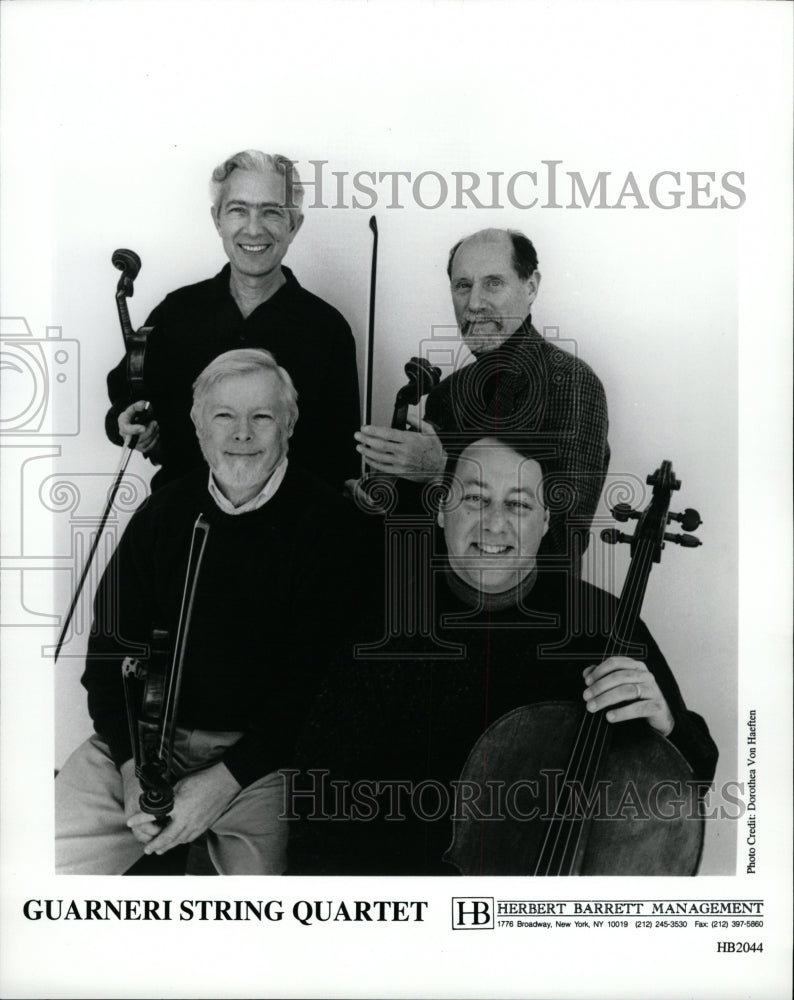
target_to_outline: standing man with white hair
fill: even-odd
[[[145,324],[154,328],[148,342],[144,370],[146,400],[131,401],[127,392],[124,360],[108,374],[108,391],[112,406],[106,417],[106,433],[115,444],[141,429],[132,419],[151,403],[152,422],[138,437],[136,447],[161,468],[152,480],[154,490],[203,462],[189,417],[192,383],[208,363],[223,352],[248,346],[269,350],[290,375],[301,399],[301,421],[291,444],[291,459],[337,487],[360,469],[352,437],[360,422],[358,379],[354,340],[349,326],[338,310],[303,288],[282,261],[302,225],[303,188],[292,160],[250,149],[236,154],[213,170],[211,215],[229,261],[216,277],[173,291],[153,311]]]
[[[284,869],[287,831],[280,769],[290,766],[298,731],[331,657],[361,613],[368,585],[355,574],[370,561],[357,557],[361,541],[353,509],[341,495],[314,476],[288,462],[288,445],[299,417],[295,391],[288,375],[265,350],[247,349],[224,353],[197,378],[191,415],[206,464],[156,492],[134,514],[98,587],[83,683],[96,733],[73,753],[56,779],[56,865],[58,872],[76,874],[122,874],[145,854],[161,854],[206,832],[209,853],[220,874],[279,874]],[[136,773],[121,670],[131,652],[151,644],[154,627],[176,634],[191,541],[199,514],[208,525],[185,645],[174,745],[174,803],[164,828],[138,806],[142,788]]]

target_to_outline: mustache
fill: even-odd
[[[485,322],[492,323],[496,326],[497,330],[502,330],[504,326],[503,317],[497,315],[485,314],[480,314],[473,316],[465,316],[460,328],[464,336],[469,333],[479,324]]]

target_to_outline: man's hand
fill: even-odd
[[[119,433],[125,440],[132,436],[136,436],[135,449],[146,455],[154,448],[159,439],[159,425],[154,419],[146,425],[134,421],[135,413],[144,413],[151,405],[146,401],[139,401],[132,404],[119,414],[118,421],[118,427]]]
[[[222,814],[241,787],[222,762],[205,770],[186,776],[175,785],[175,799],[168,825],[147,843],[144,854],[160,854],[175,846],[192,841],[207,829]],[[136,830],[151,823],[151,816],[138,811],[127,823],[135,836]]]
[[[134,816],[145,815],[148,822],[142,822],[131,828],[132,835],[142,844],[146,844],[161,832],[161,828],[150,815],[140,813],[139,799],[142,792],[140,783],[135,773],[134,761],[130,759],[123,764],[120,769],[124,801],[124,811],[128,821]]]
[[[606,719],[610,722],[618,722],[635,718],[646,718],[649,724],[664,736],[669,735],[674,725],[673,717],[653,675],[643,663],[626,657],[611,657],[600,664],[586,668],[583,674],[587,686],[584,693],[587,710],[593,712],[616,705],[622,706],[606,712]]]
[[[444,471],[446,456],[440,440],[432,424],[409,416],[408,421],[417,431],[402,431],[384,427],[364,426],[354,436],[357,442],[357,451],[363,455],[368,467],[377,471],[419,482],[427,480]]]
[[[383,513],[381,502],[384,496],[381,484],[394,482],[396,478],[383,475],[373,476],[370,482],[375,485],[368,485],[367,479],[363,478],[346,480],[344,484],[344,495],[355,503],[360,510],[372,514]]]

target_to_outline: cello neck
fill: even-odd
[[[604,654],[604,659],[614,656],[629,655],[631,641],[642,607],[653,562],[653,546],[648,540],[640,539],[637,543],[623,587]]]

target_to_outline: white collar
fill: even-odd
[[[218,507],[224,513],[235,516],[250,512],[258,509],[267,503],[274,495],[282,483],[288,464],[288,459],[285,455],[275,468],[261,490],[253,497],[241,505],[236,507],[224,496],[216,482],[211,469],[209,476],[208,491]]]

